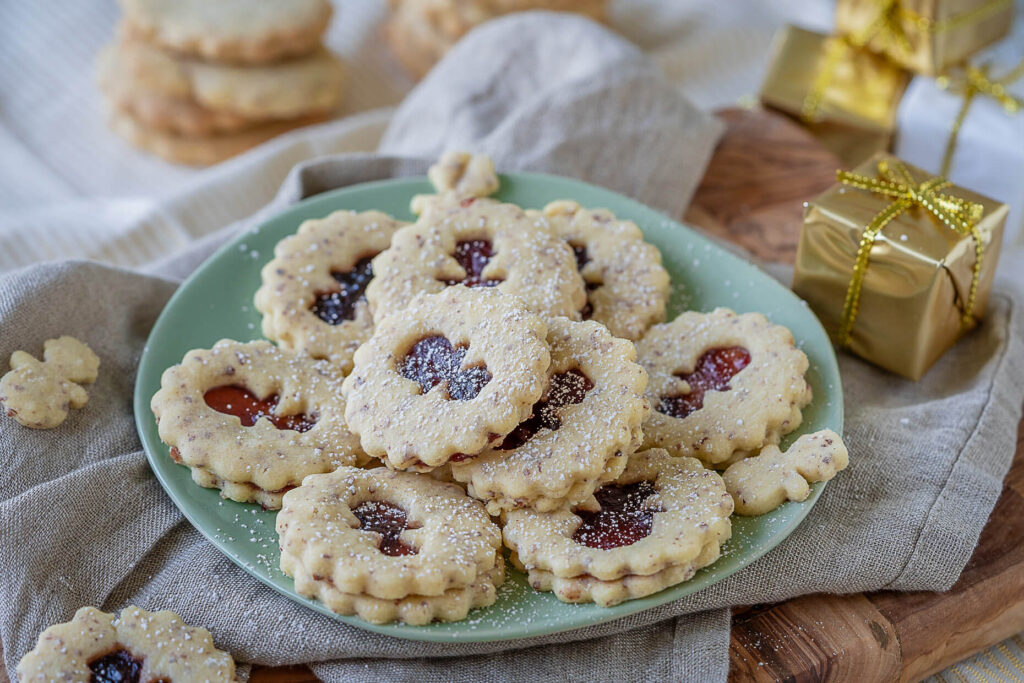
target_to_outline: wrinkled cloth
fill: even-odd
[[[384,138],[384,154],[329,157],[294,168],[271,205],[142,273],[82,262],[35,266],[0,277],[0,355],[21,348],[38,354],[45,339],[69,333],[89,343],[101,358],[100,378],[90,389],[90,404],[54,431],[37,432],[0,422],[0,573],[0,637],[9,671],[46,625],[67,619],[84,603],[114,610],[128,603],[175,610],[190,622],[204,624],[239,661],[267,664],[309,663],[325,681],[401,680],[446,681],[670,680],[723,681],[728,673],[729,605],[780,600],[809,592],[851,592],[877,589],[944,590],[957,579],[998,496],[1011,459],[1024,391],[1024,321],[1018,291],[1005,283],[996,290],[985,323],[956,346],[918,383],[907,382],[847,356],[840,357],[851,467],[830,483],[807,519],[781,545],[743,571],[684,599],[605,624],[522,641],[448,644],[413,642],[381,636],[340,623],[291,602],[248,576],[201,538],[165,496],[146,463],[133,427],[132,399],[135,368],[149,328],[178,283],[221,242],[305,196],[347,184],[423,172],[437,150],[458,146],[491,152],[500,168],[554,171],[599,182],[673,212],[694,189],[721,127],[686,103],[641,55],[609,32],[587,21],[534,14],[505,19],[476,30],[422,83],[397,112]],[[499,70],[503,55],[484,46],[513,44],[527,40],[535,53],[565,56],[566,46],[606,55],[600,71],[556,72],[543,75],[551,88],[580,92],[582,99],[554,98],[558,106],[540,107],[531,97],[548,98],[537,75]],[[465,74],[501,76],[501,86],[481,87],[473,100],[464,100]],[[654,194],[643,162],[676,179]],[[441,114],[459,100],[471,111],[448,123]],[[633,126],[637,101],[648,111],[644,137]],[[550,154],[539,155],[529,142],[542,139]],[[612,169],[592,165],[605,158],[618,160]],[[615,96],[601,98],[602,80]],[[537,58],[533,69],[554,62]]]

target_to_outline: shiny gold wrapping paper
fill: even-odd
[[[961,318],[973,276],[975,249],[972,237],[957,234],[917,206],[898,216],[883,229],[872,246],[860,296],[859,310],[852,327],[849,350],[886,369],[916,381],[962,334]],[[864,227],[891,203],[889,198],[838,183],[805,206],[792,290],[808,302],[834,340],[840,327],[843,306]],[[982,205],[985,210],[977,226],[985,248],[973,314],[975,319],[983,317],[994,277],[1008,206],[955,185],[942,192]],[[881,153],[853,170],[858,173],[875,177],[879,159],[896,159]],[[914,181],[921,182],[933,176],[907,164]]]
[[[873,154],[887,149],[897,122],[898,105],[909,79],[909,75],[880,56],[853,47],[839,39],[788,25],[776,37],[768,73],[759,96],[763,104],[800,119],[810,132],[847,165],[856,165]]]
[[[1002,37],[1008,32],[1012,22],[1013,0],[838,0],[836,11],[836,26],[838,32],[876,52],[885,54],[895,62],[915,72],[934,76]]]

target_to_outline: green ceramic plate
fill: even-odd
[[[141,359],[135,391],[135,411],[138,430],[156,476],[187,519],[219,549],[257,579],[310,608],[331,615],[321,604],[296,594],[292,581],[280,571],[274,512],[221,499],[216,490],[204,489],[192,483],[188,469],[173,462],[161,441],[149,405],[164,369],[179,362],[189,349],[212,346],[219,338],[260,339],[260,317],[251,300],[260,283],[260,269],[272,256],[275,243],[295,231],[303,220],[321,217],[337,209],[363,210],[378,209],[403,219],[412,220],[408,207],[413,194],[433,192],[425,177],[369,183],[322,194],[302,202],[222,247],[178,289],[157,320]],[[800,430],[789,438],[827,427],[842,432],[843,408],[839,373],[831,345],[818,320],[794,294],[752,265],[728,253],[687,228],[630,199],[576,180],[536,174],[503,175],[499,198],[529,208],[540,208],[554,199],[571,198],[585,206],[606,208],[639,224],[648,240],[659,247],[674,284],[668,319],[687,309],[709,310],[722,305],[740,312],[758,311],[790,329],[810,359],[809,380],[814,390],[815,401],[806,409]],[[654,595],[609,608],[561,603],[549,593],[536,593],[527,586],[523,575],[513,570],[493,606],[476,610],[463,622],[418,626],[369,624],[355,617],[333,617],[361,628],[403,638],[431,641],[489,641],[524,638],[592,625],[648,609],[702,589],[747,566],[783,540],[803,520],[821,493],[822,485],[815,485],[804,503],[787,503],[768,516],[734,519],[733,534],[720,559],[687,582]]]

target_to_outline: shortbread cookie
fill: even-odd
[[[342,375],[334,365],[281,349],[265,341],[244,343],[224,339],[208,350],[190,350],[181,363],[163,372],[161,389],[155,394],[150,405],[159,424],[159,438],[171,448],[172,458],[193,470],[193,478],[199,485],[220,487],[222,496],[241,502],[257,502],[270,510],[280,507],[282,495],[311,474],[329,472],[342,465],[352,465],[364,459],[357,440],[346,428],[341,390]]]
[[[303,222],[297,233],[282,240],[275,248],[275,257],[262,270],[262,286],[255,295],[255,306],[263,315],[263,334],[283,347],[302,351],[316,358],[326,358],[339,365],[344,373],[351,369],[351,360],[356,348],[370,337],[374,329],[373,318],[364,295],[367,286],[373,277],[371,260],[389,246],[393,233],[406,224],[377,211],[362,212],[336,211],[326,217]]]
[[[541,569],[521,570],[528,574],[528,581],[535,590],[553,592],[560,601],[571,603],[593,602],[603,607],[610,607],[627,600],[642,598],[691,579],[697,570],[713,563],[720,557],[721,543],[716,539],[706,545],[693,561],[672,566],[650,575],[640,575],[632,574],[615,580],[603,581],[590,576],[560,577]],[[514,555],[513,562],[521,567]]]
[[[391,467],[423,471],[480,453],[491,442],[502,439],[530,414],[545,387],[550,359],[544,322],[517,298],[504,295],[494,289],[473,289],[454,285],[437,294],[420,294],[401,314],[384,317],[369,340],[354,353],[354,369],[342,385],[347,402],[346,419],[367,453],[383,460]],[[375,271],[380,257],[374,260]]]
[[[280,537],[282,571],[296,579],[296,589],[315,598],[330,593],[339,603],[360,595],[391,601],[414,596],[453,597],[448,591],[468,589],[461,600],[469,605],[480,600],[471,596],[480,592],[482,580],[493,583],[501,578],[491,570],[502,563],[500,531],[488,516],[482,504],[468,497],[459,486],[443,483],[426,476],[380,468],[366,469],[343,467],[329,474],[309,476],[300,487],[287,493],[275,526]],[[350,602],[343,612],[358,611],[358,605]]]
[[[236,132],[268,121],[326,114],[336,107],[340,99],[344,76],[340,61],[328,51],[321,49],[306,57],[278,64],[256,67],[241,67],[203,62],[175,56],[140,42],[128,40],[104,48],[99,55],[98,79],[102,89],[118,107],[152,129],[191,135],[206,135],[219,132]]]
[[[6,410],[6,414],[24,426],[36,429],[47,429],[57,427],[65,421],[69,410],[84,408],[89,398],[81,384],[90,384],[97,379],[100,360],[87,345],[69,335],[44,342],[44,360],[40,361],[24,351],[15,351],[10,358],[11,370],[0,378],[0,403]]]
[[[586,298],[583,282],[577,271],[572,250],[552,232],[543,218],[528,216],[519,206],[470,197],[461,200],[455,195],[446,195],[426,204],[418,220],[395,234],[390,248],[375,258],[373,264],[375,277],[367,289],[367,296],[376,319],[402,311],[415,294],[439,292],[449,285],[460,284],[473,288],[490,288],[519,297],[533,310],[547,317],[565,316],[578,321]]]
[[[839,435],[829,429],[801,436],[784,452],[774,445],[766,446],[759,455],[742,460],[728,467],[722,475],[728,491],[734,499],[736,512],[741,515],[752,516],[764,514],[778,508],[784,501],[804,501],[810,493],[809,483],[828,481],[849,464],[848,452]]]
[[[642,232],[634,222],[620,219],[606,209],[584,209],[575,201],[563,200],[549,203],[543,211],[557,234],[567,241],[574,251],[578,268],[587,288],[587,303],[582,313],[585,319],[593,319],[606,325],[613,335],[634,341],[640,338],[650,326],[663,321],[669,293],[670,279],[661,262],[661,255],[657,247],[644,241]]]
[[[595,493],[598,510],[568,509],[544,513],[525,509],[508,512],[503,532],[505,544],[517,554],[519,562],[529,571],[537,569],[561,577],[593,578],[603,581],[615,581],[631,575],[650,576],[673,567],[688,565],[699,568],[701,558],[712,558],[716,556],[707,546],[724,542],[731,534],[730,516],[733,511],[733,503],[720,476],[692,458],[675,458],[662,449],[652,449],[631,455],[623,473],[611,484],[606,484]]]
[[[216,0],[120,0],[128,33],[160,47],[214,61],[257,63],[270,62],[309,53],[316,48],[331,16],[331,6],[328,0]]]
[[[596,322],[572,322],[562,317],[548,321],[548,342],[551,353],[548,384],[541,399],[533,406],[532,415],[501,441],[490,446],[479,456],[451,465],[453,477],[468,484],[468,493],[485,502],[491,515],[523,506],[545,511],[587,502],[601,482],[617,479],[625,466],[627,456],[638,448],[644,437],[640,429],[650,407],[644,397],[647,379],[645,371],[637,364],[635,347],[627,341],[612,337],[608,330]]]
[[[637,344],[639,359],[650,375],[647,394],[654,410],[643,427],[646,447],[665,448],[674,455],[695,456],[708,466],[720,468],[760,450],[764,445],[777,443],[781,437],[799,427],[802,419],[801,409],[811,401],[812,391],[803,376],[809,365],[806,355],[794,346],[793,336],[787,328],[772,324],[761,313],[738,314],[720,307],[711,313],[686,312],[667,324],[655,325]]]
[[[493,162],[487,155],[475,155],[465,152],[452,151],[443,154],[437,163],[431,166],[428,172],[428,177],[438,193],[453,193],[461,198],[472,197],[486,197],[499,190],[499,182]]]
[[[324,121],[323,116],[312,116],[291,120],[267,123],[237,133],[211,136],[193,137],[172,134],[147,127],[128,115],[116,112],[111,115],[110,124],[113,131],[134,146],[173,163],[202,166],[217,163],[242,153],[277,136],[299,127]]]
[[[17,676],[20,683],[62,681],[84,683],[156,682],[179,683],[204,681],[211,683],[232,683],[236,681],[234,661],[229,654],[215,648],[212,637],[206,629],[186,625],[179,616],[169,611],[150,612],[130,605],[117,616],[103,612],[93,607],[84,607],[78,610],[71,621],[48,627],[40,636],[35,648],[22,658],[17,668]]]

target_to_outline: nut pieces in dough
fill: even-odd
[[[79,409],[86,405],[89,396],[80,384],[90,384],[97,379],[100,360],[87,345],[69,335],[44,342],[44,360],[40,361],[24,351],[15,351],[10,358],[11,370],[0,378],[0,402],[6,410],[6,414],[24,426],[36,429],[50,429],[64,423],[70,408]]]

